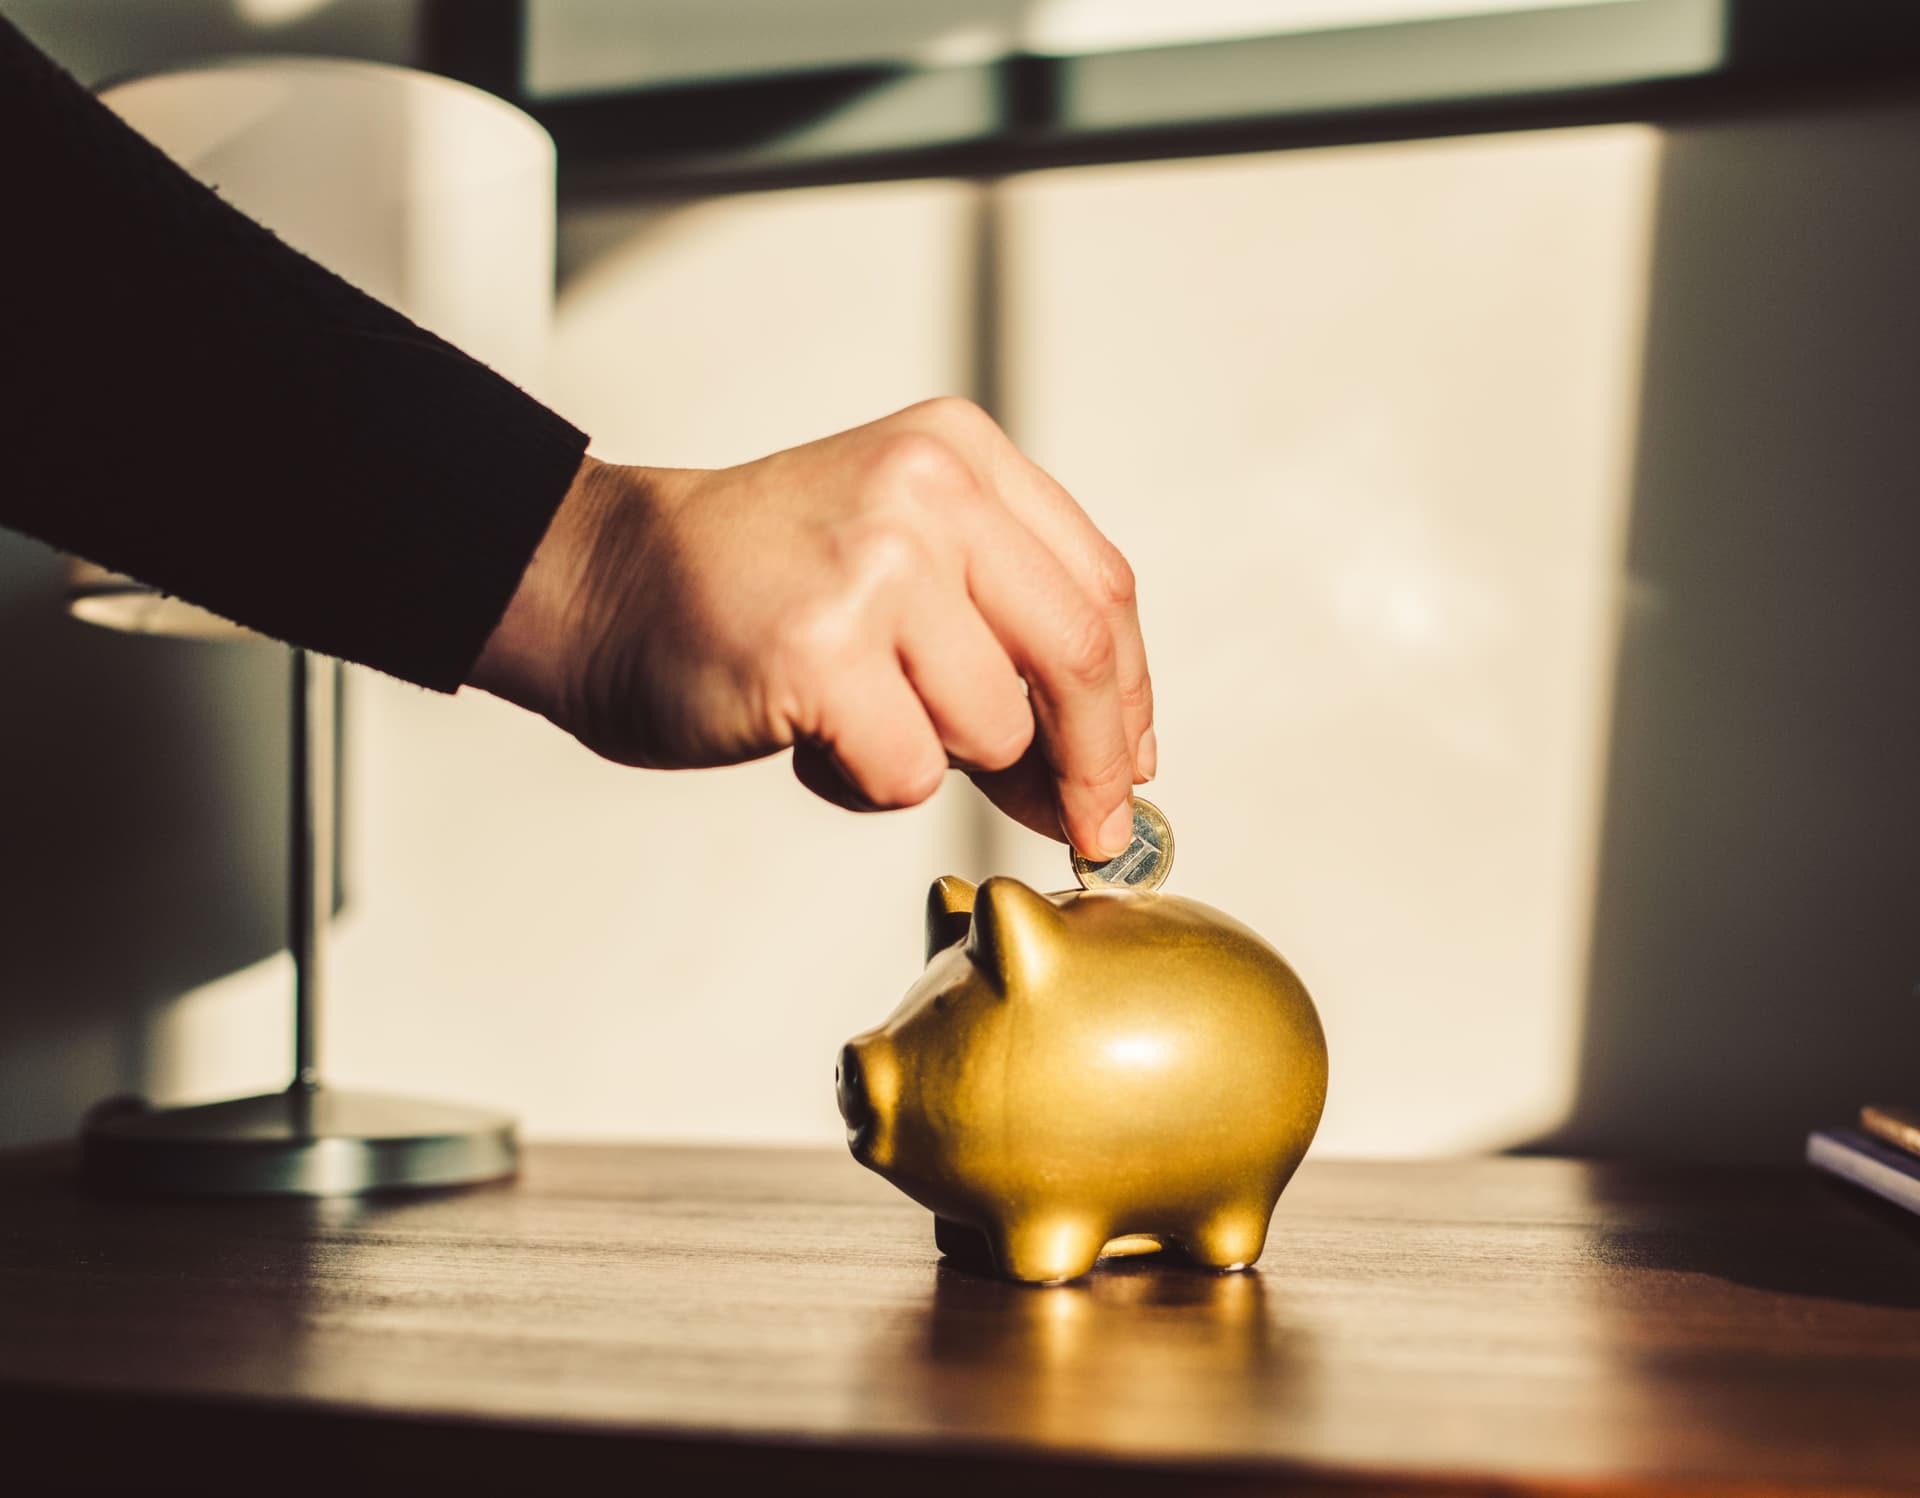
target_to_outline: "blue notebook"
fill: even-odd
[[[1920,1158],[1850,1129],[1830,1129],[1811,1132],[1807,1144],[1807,1159],[1813,1166],[1843,1178],[1915,1213],[1920,1213]]]

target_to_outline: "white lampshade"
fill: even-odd
[[[538,388],[543,378],[553,290],[555,153],[551,139],[531,117],[481,90],[436,76],[384,64],[312,58],[238,59],[128,80],[103,91],[102,100],[178,163],[294,247],[520,384]],[[77,617],[119,629],[218,639],[253,638],[249,631],[89,563],[75,561],[69,576],[70,611]]]

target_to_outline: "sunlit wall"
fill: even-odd
[[[1003,300],[991,340],[1008,426],[1082,498],[1137,563],[1159,688],[1165,805],[1181,837],[1176,887],[1235,912],[1283,946],[1321,997],[1336,1062],[1325,1149],[1399,1154],[1506,1144],[1552,1125],[1573,1097],[1631,459],[1657,141],[1650,130],[1618,129],[1047,174],[995,190],[940,183],[769,194],[657,209],[587,208],[568,218],[552,394],[610,456],[704,465],[741,460],[973,379],[982,209],[997,215]],[[1009,869],[1053,888],[1067,879],[1059,848],[992,823],[983,864],[977,801],[957,782],[925,811],[861,821],[809,802],[779,764],[685,778],[629,773],[596,763],[548,729],[487,701],[444,702],[363,678],[354,759],[355,902],[341,933],[330,1050],[342,1077],[511,1102],[539,1132],[834,1139],[838,1129],[826,1081],[837,1042],[885,1011],[917,967],[919,900],[934,874]]]
[[[1913,907],[1920,890],[1920,713],[1908,705],[1920,599],[1913,587],[1911,368],[1920,214],[1909,186],[1920,108],[1829,106],[1779,118],[1658,130],[1631,125],[1050,172],[992,184],[926,182],[572,207],[562,219],[555,349],[542,391],[612,458],[678,464],[733,463],[943,391],[992,390],[1005,423],[1125,547],[1138,569],[1160,703],[1161,801],[1180,833],[1175,888],[1232,910],[1287,951],[1320,999],[1334,1054],[1325,1153],[1412,1154],[1517,1146],[1784,1159],[1804,1128],[1899,1087],[1915,1066]],[[861,820],[808,799],[781,763],[679,777],[613,769],[513,709],[358,675],[352,686],[349,879],[325,1043],[339,1081],[508,1105],[534,1134],[834,1142],[831,1065],[839,1041],[884,1013],[918,969],[920,900],[935,874],[1009,871],[1056,888],[1068,877],[1060,849],[995,821],[957,781],[923,810]],[[52,1002],[9,1006],[7,1085],[78,1046],[164,1097],[211,1097],[284,1080],[286,969],[278,958],[172,996],[145,994],[139,1025],[56,1030]],[[12,1138],[71,1128],[73,1087],[4,1115]],[[53,598],[29,553],[9,543],[8,618]],[[253,765],[247,805],[278,815]],[[56,690],[15,668],[18,694]]]

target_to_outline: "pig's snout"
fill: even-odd
[[[893,1125],[899,1105],[899,1063],[885,1037],[865,1035],[846,1045],[841,1052],[836,1074],[837,1103],[846,1125],[848,1144],[856,1159],[877,1169],[891,1161]]]
[[[873,1110],[859,1053],[853,1044],[842,1047],[836,1073],[836,1091],[839,1110],[849,1129],[855,1131],[865,1126],[873,1118]]]

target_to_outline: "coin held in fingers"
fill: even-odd
[[[1085,889],[1126,889],[1149,891],[1159,888],[1167,879],[1173,861],[1174,841],[1168,819],[1155,805],[1137,795],[1133,799],[1133,834],[1128,849],[1113,859],[1097,863],[1076,852],[1072,857],[1072,866],[1078,883]]]

